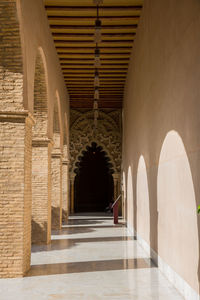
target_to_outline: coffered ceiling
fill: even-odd
[[[97,12],[96,7],[92,0],[45,0],[45,6],[56,49],[59,57],[64,77],[70,96],[70,106],[73,108],[92,108],[94,96],[94,74],[95,70],[94,63],[94,53],[96,44],[94,42],[95,23]],[[102,41],[98,45],[100,52],[101,65],[99,69],[100,85],[99,91],[100,93],[100,98],[98,102],[100,108],[120,108],[122,105],[123,93],[128,67],[131,50],[133,45],[139,20],[141,13],[143,0],[104,0],[99,9],[99,17],[102,23]]]

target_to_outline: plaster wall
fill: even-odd
[[[133,206],[134,215],[136,220],[133,225],[136,232],[139,219],[146,218],[145,212],[137,207],[137,174],[139,159],[142,154],[146,165],[149,200],[149,226],[143,234],[144,238],[155,252],[181,277],[199,294],[199,218],[196,212],[196,208],[199,203],[200,195],[200,136],[199,132],[200,126],[200,90],[199,86],[200,74],[199,54],[200,44],[199,32],[200,24],[200,2],[196,0],[173,1],[145,0],[143,11],[131,57],[124,96],[123,119],[123,170],[125,174],[125,183],[128,179],[128,171],[131,165],[132,175],[133,197],[129,197],[127,192],[127,207]],[[165,139],[170,132],[175,132],[178,138],[166,145]],[[131,218],[128,213],[127,223],[131,223]],[[168,160],[167,165],[164,164],[166,156]],[[145,188],[144,194],[139,196],[145,198]],[[185,250],[182,248],[188,243]],[[177,152],[177,148],[183,150]]]

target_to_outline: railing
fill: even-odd
[[[121,198],[121,194],[120,194],[115,201],[112,206],[113,211],[114,223],[114,224],[118,224],[118,214],[119,200]]]

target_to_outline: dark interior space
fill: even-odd
[[[79,157],[79,162],[76,163],[77,168],[75,170],[76,174],[75,181],[75,200],[74,204],[75,212],[96,212],[105,211],[105,209],[109,204],[113,197],[113,193],[114,187],[112,174],[113,172],[109,157],[106,156],[107,152],[103,151],[102,147],[93,142],[91,146],[87,146],[87,151],[82,151],[82,156]]]

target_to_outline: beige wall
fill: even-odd
[[[189,285],[199,293],[199,218],[196,212],[196,208],[200,198],[200,114],[200,90],[199,86],[200,74],[199,54],[200,44],[199,32],[200,24],[200,1],[194,0],[173,1],[145,0],[144,8],[132,54],[126,86],[123,112],[124,116],[123,149],[123,169],[126,175],[126,182],[129,182],[128,170],[131,166],[132,176],[133,196],[128,196],[130,188],[130,182],[127,188],[127,207],[133,206],[133,215],[128,216],[128,223],[133,222],[136,229],[150,245],[172,269],[176,271]],[[143,156],[147,171],[147,186],[142,190],[137,182],[141,176],[138,172],[138,166],[141,155]],[[142,202],[147,200],[147,189],[149,197],[149,217],[146,210],[142,209]],[[149,218],[149,226],[141,229],[141,220]],[[135,222],[131,221],[134,215]]]

